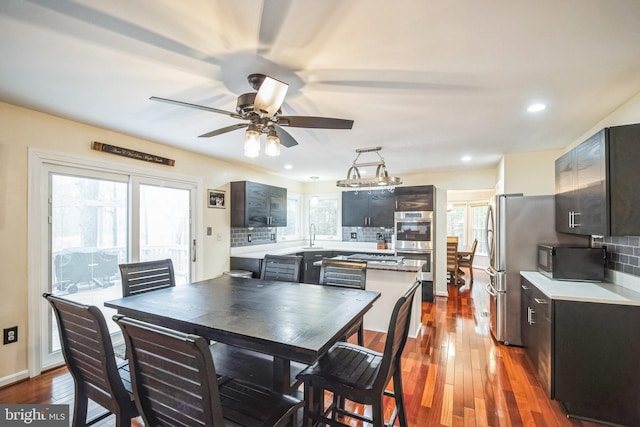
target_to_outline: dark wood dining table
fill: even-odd
[[[187,333],[193,333],[218,342],[268,354],[273,356],[273,387],[278,391],[291,392],[290,361],[312,364],[345,334],[354,323],[366,313],[380,296],[379,292],[297,283],[224,276],[130,296],[105,302],[104,306],[116,309],[120,314]]]

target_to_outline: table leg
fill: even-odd
[[[296,390],[291,390],[291,373],[290,360],[275,356],[274,355],[273,362],[273,389],[276,391],[287,394],[290,394]]]

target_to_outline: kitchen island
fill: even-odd
[[[390,318],[396,301],[407,291],[416,280],[419,273],[422,269],[424,261],[404,259],[400,257],[387,257],[381,256],[373,260],[369,257],[363,260],[367,261],[366,290],[377,291],[382,294],[369,311],[364,315],[364,329],[386,333],[388,330]],[[421,285],[416,292],[411,309],[411,317],[409,337],[417,337],[421,329]],[[355,255],[348,256],[336,256],[331,259],[344,260],[353,260],[365,258],[365,255],[359,258]],[[314,263],[319,265],[321,261]]]

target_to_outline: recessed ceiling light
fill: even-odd
[[[466,162],[470,161],[471,159],[472,161],[472,157],[470,156],[463,156],[461,159],[461,161]]]
[[[537,103],[529,106],[527,109],[528,112],[539,112],[545,109],[546,109],[546,105],[541,103]]]
[[[285,164],[284,167],[284,169],[289,170],[293,169],[293,166],[289,164]]]

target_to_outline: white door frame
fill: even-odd
[[[204,192],[202,178],[161,171],[153,169],[88,158],[66,153],[30,148],[28,155],[28,221],[27,254],[28,314],[29,335],[28,340],[28,368],[30,377],[38,375],[42,372],[41,326],[43,321],[42,314],[48,311],[48,303],[41,295],[48,286],[49,257],[48,248],[49,235],[47,195],[48,188],[45,164],[51,164],[94,171],[128,175],[156,181],[161,180],[193,187],[194,191],[193,234],[192,238],[199,242],[203,242],[203,220],[202,215]],[[203,264],[199,255],[191,265],[191,276],[194,281],[202,276]]]

